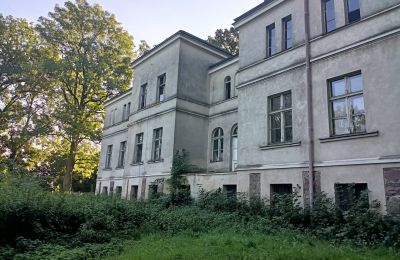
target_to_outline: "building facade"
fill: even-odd
[[[119,193],[129,199],[147,199],[153,192],[169,192],[165,181],[170,173],[174,152],[184,149],[189,155],[189,162],[202,170],[187,177],[192,196],[198,196],[200,189],[211,190],[221,188],[227,192],[238,192],[269,199],[272,194],[298,191],[305,204],[317,193],[324,192],[340,203],[341,197],[351,195],[338,192],[344,188],[357,198],[364,190],[370,202],[377,200],[381,202],[383,210],[397,211],[400,203],[400,0],[267,0],[234,20],[240,35],[239,56],[233,56],[186,32],[179,31],[132,63],[135,74],[132,89],[108,101],[107,105],[96,193]]]

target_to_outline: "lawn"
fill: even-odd
[[[347,245],[333,245],[327,242],[313,239],[306,236],[289,233],[280,233],[273,235],[264,234],[257,232],[237,232],[236,231],[215,231],[207,233],[183,233],[175,235],[159,234],[148,235],[139,240],[125,243],[123,254],[108,259],[208,259],[375,259],[400,259],[400,254],[393,251],[387,248],[375,248],[377,249],[355,247]]]

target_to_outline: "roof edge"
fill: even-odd
[[[183,37],[188,39],[193,40],[204,46],[208,48],[210,48],[219,53],[223,56],[227,56],[228,57],[232,56],[229,52],[223,49],[204,40],[194,35],[182,30],[179,30],[179,31],[170,36],[150,50],[135,60],[133,61],[131,65],[134,66],[154,54],[158,51],[162,49],[165,44],[176,37]]]

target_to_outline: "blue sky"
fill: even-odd
[[[233,19],[264,1],[262,0],[87,0],[91,3],[98,3],[106,10],[116,15],[118,21],[122,23],[123,27],[134,37],[135,44],[144,38],[151,46],[160,42],[177,31],[182,29],[204,39],[213,34],[217,28],[227,28],[231,26]],[[55,4],[63,5],[65,1],[61,0],[0,0],[0,12],[4,15],[12,15],[16,17],[24,18],[35,23],[40,16],[46,16],[49,11],[53,11]]]

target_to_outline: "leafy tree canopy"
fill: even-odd
[[[224,49],[233,55],[237,55],[239,52],[239,34],[237,30],[235,28],[231,27],[230,29],[217,29],[214,36],[208,36],[208,37],[207,41],[211,43]]]

